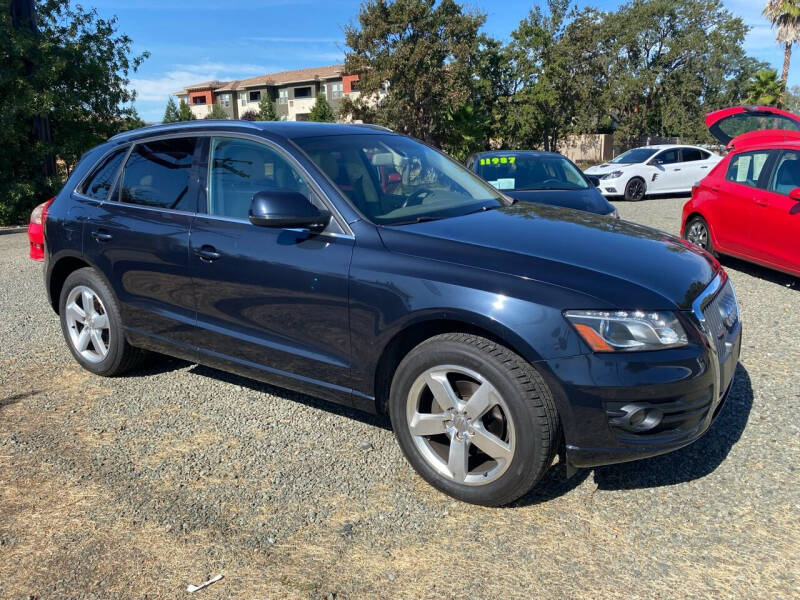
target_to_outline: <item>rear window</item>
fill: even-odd
[[[712,134],[715,129],[731,139],[748,132],[759,130],[772,129],[782,129],[796,131],[800,128],[798,122],[786,116],[767,113],[758,113],[747,112],[728,117],[712,126]]]
[[[755,151],[742,153],[737,155],[732,158],[726,173],[726,179],[729,181],[746,185],[757,187],[761,173],[769,157],[769,151]]]
[[[124,148],[106,157],[95,169],[84,182],[79,192],[84,195],[91,198],[102,201],[107,199],[109,192],[115,181],[127,148]]]
[[[125,165],[120,198],[122,202],[166,209],[192,211],[196,210],[196,203],[189,193],[190,181],[196,138],[176,138],[167,140],[149,141],[137,144],[133,149]]]

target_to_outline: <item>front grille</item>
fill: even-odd
[[[729,337],[739,320],[738,305],[734,290],[729,279],[722,288],[712,299],[710,303],[703,309],[704,327],[713,340],[715,344],[719,361],[721,362],[725,360],[730,351]]]

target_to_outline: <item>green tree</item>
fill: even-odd
[[[3,132],[3,142],[0,146],[0,223],[18,222],[27,217],[32,207],[55,193],[83,153],[121,130],[134,112],[131,104],[136,97],[129,87],[129,74],[136,71],[148,54],[132,55],[132,39],[118,31],[116,18],[103,19],[93,10],[87,10],[66,0],[37,1],[38,36],[28,29],[14,29],[7,3],[0,13],[0,83],[0,127]],[[44,142],[34,139],[32,121],[38,115],[48,115],[53,142]],[[66,172],[46,177],[42,166],[46,155],[55,155],[66,168]]]
[[[788,111],[792,112],[796,114],[800,114],[800,86],[795,85],[789,90],[784,91],[784,99],[783,108]]]
[[[180,121],[179,117],[177,104],[176,104],[174,99],[171,95],[168,100],[163,119],[163,123],[168,123]]]
[[[583,127],[595,131],[601,116],[596,98],[601,94],[605,71],[600,40],[596,33],[598,16],[594,9],[570,9],[570,0],[548,0],[546,11],[536,6],[512,34],[512,39],[505,52],[511,68],[508,74],[511,78],[507,86],[513,93],[505,102],[496,105],[502,116],[497,119],[499,136],[505,144],[517,147],[541,147],[549,151],[557,151],[558,143],[567,134]]]
[[[771,22],[773,27],[777,29],[776,41],[784,44],[784,58],[781,79],[785,87],[787,81],[793,44],[800,41],[800,0],[767,0],[763,13]]]
[[[751,81],[748,90],[747,103],[757,105],[777,106],[781,101],[784,91],[784,83],[778,77],[777,71],[773,69],[764,69],[757,72]]]
[[[327,101],[324,94],[319,93],[314,106],[309,113],[309,120],[319,122],[336,122],[336,115],[329,103]]]
[[[735,17],[717,0],[632,0],[614,12],[605,14],[598,28],[606,69],[604,92],[598,100],[619,125],[618,138],[634,141],[645,135],[670,136],[705,139],[704,114],[714,109],[741,102],[749,79],[763,64],[747,57],[743,49],[743,41],[749,27],[739,18]]]
[[[480,148],[488,141],[490,122],[483,103],[474,104],[480,90],[487,89],[481,77],[486,64],[481,61],[481,48],[491,42],[478,32],[485,20],[484,14],[466,11],[453,0],[368,0],[362,6],[356,22],[345,27],[346,52],[345,57],[345,71],[359,76],[360,97],[354,101],[347,97],[343,102],[341,112],[354,118],[385,125],[394,130],[414,136],[440,147],[463,154],[467,147]],[[460,111],[471,103],[480,115],[479,120],[483,125],[480,134],[454,135],[452,127],[465,122],[472,128],[476,121]],[[460,140],[456,149],[449,146],[453,139]],[[462,141],[476,139],[465,146]]]
[[[211,110],[205,119],[228,119],[229,117],[228,113],[217,103],[213,103]]]
[[[196,120],[195,116],[191,110],[190,106],[181,98],[178,108],[178,121],[189,121]]]
[[[127,131],[145,126],[146,124],[139,116],[137,111],[133,108],[131,108],[131,112],[123,117],[123,119],[120,128],[121,131]]]
[[[258,121],[275,121],[279,120],[275,107],[274,102],[268,93],[264,92],[259,103]]]

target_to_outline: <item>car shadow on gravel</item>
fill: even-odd
[[[706,434],[693,444],[671,453],[643,460],[598,468],[594,470],[594,480],[600,490],[620,490],[667,486],[690,481],[707,476],[720,466],[732,448],[739,440],[746,426],[753,403],[753,392],[750,378],[746,369],[739,363],[736,372],[736,377],[725,406]]]
[[[720,261],[726,269],[732,269],[742,272],[746,274],[795,291],[800,291],[800,279],[792,275],[775,270],[753,263],[727,256],[720,256]]]
[[[196,364],[190,371],[194,374],[209,377],[251,390],[258,393],[267,394],[300,403],[312,408],[323,410],[330,413],[356,420],[369,425],[382,428],[386,430],[392,430],[389,418],[382,415],[375,415],[343,405],[338,404],[275,386],[256,380],[219,370],[204,365]]]

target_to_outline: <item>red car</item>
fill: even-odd
[[[800,277],[800,116],[771,107],[733,107],[711,113],[706,118],[706,124],[712,134],[729,148],[730,152],[693,190],[692,197],[683,208],[681,233],[684,238],[710,252],[734,256]]]

